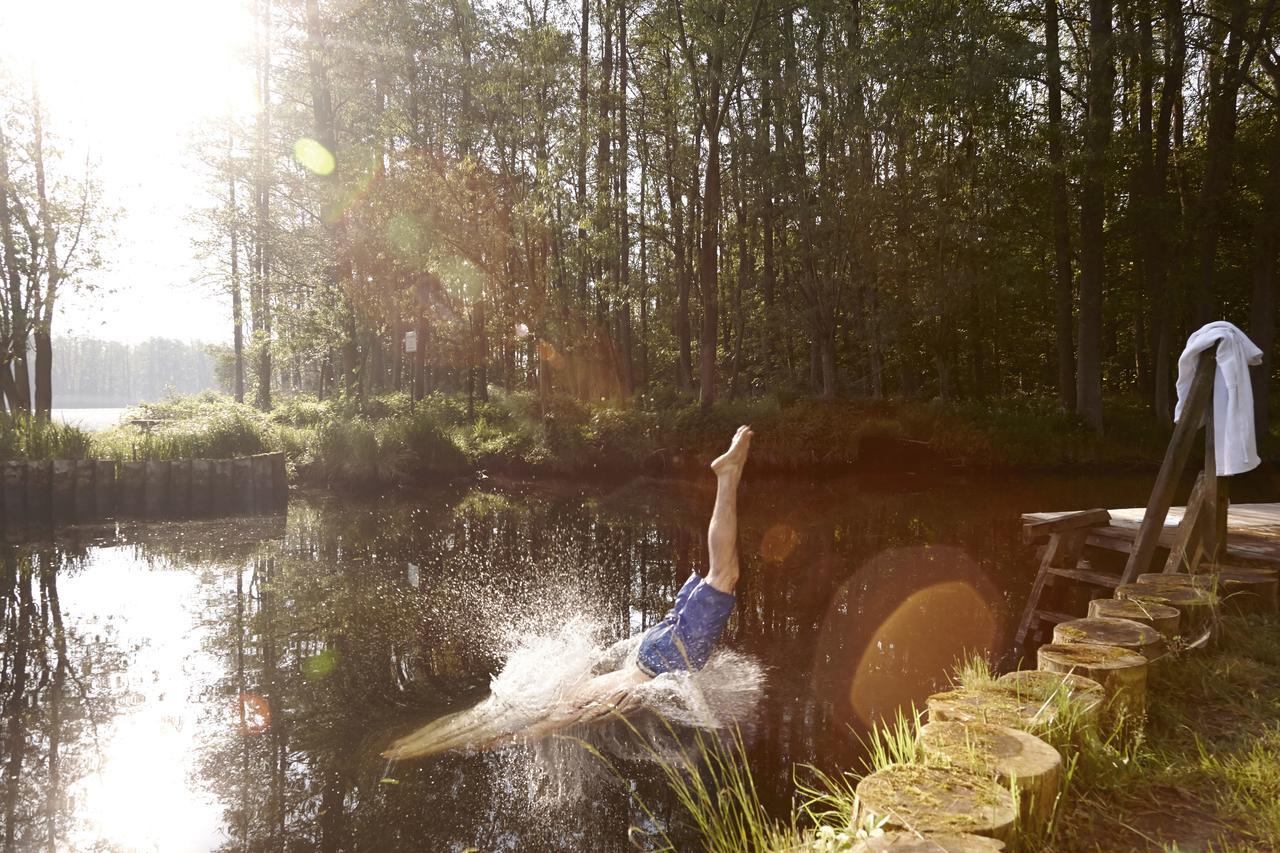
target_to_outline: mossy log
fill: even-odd
[[[932,695],[927,700],[928,721],[936,722],[984,723],[1010,727],[1039,734],[1051,730],[1058,721],[1059,707],[1056,703],[1050,703],[1037,696],[1020,694],[1018,690],[1008,685],[993,682],[986,685],[961,688]]]
[[[969,834],[948,833],[924,836],[908,831],[890,831],[858,842],[852,849],[852,853],[999,853],[1006,849],[1005,843],[997,839]]]
[[[1011,793],[986,775],[961,769],[895,764],[866,776],[856,787],[856,823],[862,828],[883,827],[886,831],[906,829],[923,834],[967,833],[1009,840],[1015,831],[1017,814]]]
[[[1089,728],[1096,725],[1105,700],[1105,692],[1099,683],[1085,676],[1065,673],[1056,673],[1039,670],[1019,670],[1002,675],[996,683],[1011,688],[1020,699],[1030,699],[1055,708],[1058,722],[1065,722],[1064,716],[1074,717],[1073,727],[1079,729]]]
[[[979,723],[929,722],[920,729],[918,743],[927,764],[958,767],[992,774],[1000,786],[1017,792],[1023,831],[1043,832],[1048,828],[1062,780],[1062,758],[1058,750],[1034,735],[1018,729]]]
[[[27,462],[27,512],[29,521],[38,524],[48,524],[51,520],[52,476],[52,460],[39,460]]]
[[[118,516],[124,518],[138,518],[143,510],[143,493],[146,463],[141,461],[128,461],[120,464],[116,482],[116,511]]]
[[[143,493],[143,519],[157,519],[167,517],[172,509],[171,496],[171,473],[172,463],[168,460],[150,460],[145,463],[145,475]]]
[[[252,515],[255,511],[255,502],[252,458],[246,457],[236,457],[231,460],[233,513],[239,515]]]
[[[114,462],[109,460],[100,460],[95,462],[94,514],[97,519],[104,519],[114,517],[116,513],[116,466]]]
[[[1280,571],[1265,568],[1224,566],[1217,570],[1191,575],[1180,573],[1143,574],[1138,576],[1138,582],[1165,588],[1172,586],[1201,589],[1218,595],[1225,610],[1234,613],[1275,613],[1280,602]]]
[[[191,489],[190,512],[193,517],[204,517],[211,514],[213,502],[213,464],[211,460],[205,459],[192,459],[191,464]]]
[[[1090,602],[1088,613],[1089,618],[1108,618],[1129,619],[1152,627],[1167,639],[1177,636],[1179,631],[1180,613],[1176,608],[1143,600],[1122,600],[1112,599],[1096,599]]]
[[[51,462],[51,518],[58,522],[69,520],[75,516],[75,474],[76,464],[74,460],[68,459],[58,459]]]
[[[95,479],[97,464],[95,460],[77,460],[75,464],[73,499],[73,509],[75,521],[82,522],[93,520],[95,516]]]
[[[11,460],[3,463],[3,511],[6,525],[11,529],[22,526],[26,520],[26,490],[27,467],[25,462]]]
[[[212,514],[218,517],[230,516],[234,511],[235,505],[235,495],[233,479],[233,468],[231,459],[220,459],[211,461],[212,471]]]
[[[1213,621],[1214,596],[1207,591],[1189,586],[1141,584],[1130,584],[1117,587],[1114,594],[1116,599],[1159,603],[1176,608],[1180,613],[1180,629],[1184,637],[1195,637],[1207,630]]]
[[[1166,652],[1164,637],[1152,627],[1129,619],[1100,617],[1070,620],[1056,625],[1053,634],[1053,642],[1058,644],[1079,643],[1089,643],[1130,649],[1141,654],[1149,661],[1156,660]]]
[[[171,462],[170,479],[170,505],[168,513],[171,517],[186,518],[191,517],[191,502],[192,472],[191,459],[178,459]]]
[[[1055,644],[1042,645],[1038,651],[1039,668],[1047,672],[1078,674],[1094,680],[1102,686],[1105,696],[1103,712],[1103,720],[1110,723],[1121,723],[1127,718],[1140,718],[1145,712],[1145,701],[1148,661],[1143,655],[1125,648],[1085,643]]]

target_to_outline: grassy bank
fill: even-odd
[[[883,401],[821,401],[773,397],[721,402],[706,412],[687,397],[639,398],[627,407],[555,397],[543,404],[533,395],[495,393],[469,410],[465,398],[436,394],[416,403],[399,393],[356,403],[300,397],[284,399],[269,414],[212,393],[141,405],[120,426],[90,435],[70,427],[7,419],[0,427],[0,459],[95,455],[113,459],[215,457],[284,450],[296,479],[303,482],[389,484],[482,470],[512,474],[679,473],[701,469],[737,425],[750,422],[757,430],[752,463],[761,470],[823,472],[859,465],[934,468],[941,466],[1040,468],[1153,464],[1162,454],[1167,435],[1141,406],[1112,405],[1109,431],[1100,438],[1050,403],[1031,401],[954,405]],[[151,421],[144,429],[130,420]]]
[[[1148,690],[1148,718],[1143,734],[1125,739],[1082,738],[1070,725],[1041,735],[1064,754],[1065,781],[1047,836],[1019,839],[1017,850],[1065,853],[1118,850],[1248,851],[1280,849],[1280,624],[1275,617],[1226,617],[1220,642],[1213,650],[1184,652],[1152,669]],[[701,774],[667,773],[707,850],[853,850],[868,829],[852,825],[858,772],[830,777],[797,767],[797,811],[787,822],[771,819],[755,797],[741,746],[710,747],[709,769]],[[874,733],[868,745],[868,773],[893,763],[914,764],[922,759],[915,745],[919,722],[902,717]],[[957,675],[957,682],[975,687],[991,677],[979,660],[968,664]]]

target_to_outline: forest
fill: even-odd
[[[133,344],[87,338],[54,337],[52,348],[57,355],[52,364],[52,382],[55,402],[61,407],[122,407],[162,399],[172,394],[193,394],[218,387],[215,357],[205,345],[164,338],[154,338]]]
[[[1186,333],[1213,317],[1237,321],[1269,355],[1256,383],[1263,422],[1272,367],[1280,194],[1280,72],[1273,0],[1022,2],[990,0],[902,3],[640,2],[359,4],[260,0],[256,7],[257,114],[210,131],[204,151],[224,200],[208,212],[205,250],[235,302],[236,388],[265,408],[279,390],[362,396],[385,389],[453,390],[484,399],[490,386],[613,400],[685,393],[701,401],[774,393],[927,399],[1055,398],[1097,430],[1105,424],[1104,396],[1146,400],[1156,418],[1169,418],[1174,364]]]

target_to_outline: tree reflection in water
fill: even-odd
[[[601,626],[601,643],[632,634],[662,618],[679,583],[705,560],[703,537],[712,496],[710,488],[639,482],[625,487],[577,490],[528,484],[444,489],[425,495],[361,501],[313,498],[294,501],[286,527],[255,521],[139,526],[105,542],[5,549],[3,583],[4,834],[7,849],[154,846],[159,838],[184,839],[183,847],[234,850],[319,849],[628,849],[628,827],[647,825],[630,794],[641,796],[662,823],[674,824],[678,810],[652,766],[620,764],[633,792],[592,761],[578,764],[569,787],[529,747],[388,766],[377,754],[396,735],[480,698],[514,639],[580,612]],[[948,662],[965,647],[1001,651],[1034,563],[1017,538],[1017,512],[1035,506],[1082,506],[1101,500],[1098,482],[1035,482],[1019,486],[953,482],[890,490],[849,482],[796,485],[762,482],[743,490],[741,547],[744,573],[728,642],[771,667],[766,697],[747,741],[761,793],[779,811],[789,808],[795,764],[857,765],[857,732],[944,682]],[[1107,482],[1115,501],[1140,498],[1142,481]],[[104,779],[128,790],[104,793]]]

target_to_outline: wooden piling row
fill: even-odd
[[[118,464],[108,460],[5,461],[0,467],[0,526],[10,529],[31,525],[95,522],[116,518],[146,520],[276,514],[286,510],[288,494],[283,453],[270,454],[215,460],[201,459],[130,461]]]

